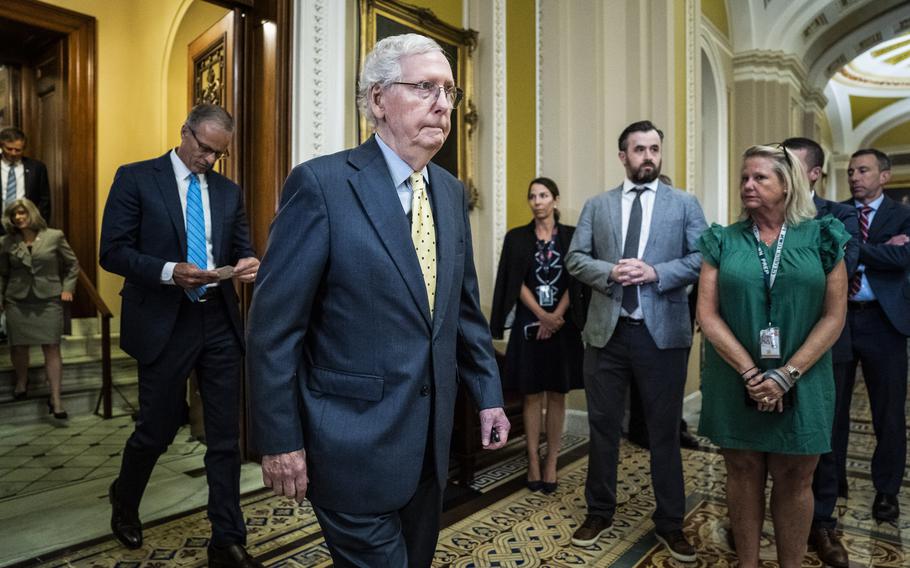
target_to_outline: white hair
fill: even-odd
[[[391,84],[401,79],[401,59],[408,56],[438,52],[446,55],[441,46],[431,38],[417,34],[412,33],[386,37],[378,42],[366,57],[358,84],[357,101],[361,112],[369,124],[375,127],[377,121],[370,106],[370,96],[375,85],[385,88]]]

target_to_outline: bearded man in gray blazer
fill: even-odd
[[[653,517],[658,539],[675,559],[685,562],[695,561],[695,550],[682,532],[685,498],[679,439],[679,432],[688,353],[692,338],[685,287],[697,280],[702,259],[695,242],[706,227],[703,211],[694,196],[659,182],[663,133],[648,120],[630,124],[619,137],[619,156],[627,175],[622,185],[586,201],[566,261],[570,274],[593,289],[583,338],[586,345],[584,370],[590,432],[589,465],[585,495],[588,507],[587,517],[572,537],[576,546],[592,546],[611,525],[616,506],[616,486],[621,424],[628,387],[633,381],[640,392],[650,443],[652,482],[657,504]]]

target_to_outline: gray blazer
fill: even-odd
[[[645,324],[659,349],[691,347],[692,336],[686,287],[698,279],[702,258],[696,247],[696,240],[707,227],[702,209],[696,198],[684,191],[659,183],[654,203],[649,234],[642,260],[653,267],[658,275],[658,281],[641,286],[641,303]],[[579,219],[566,261],[567,268],[575,278],[592,288],[592,296],[582,337],[587,345],[601,348],[610,340],[620,315],[623,287],[610,280],[610,274],[623,251],[621,197],[622,185],[587,201]]]
[[[5,300],[24,300],[31,290],[38,299],[59,299],[62,292],[74,292],[78,281],[79,268],[76,256],[67,241],[62,231],[48,228],[40,232],[29,251],[19,232],[0,238],[0,289]]]

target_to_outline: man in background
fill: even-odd
[[[46,166],[40,161],[23,156],[28,142],[26,135],[20,128],[11,127],[0,130],[0,153],[2,157],[0,161],[0,191],[3,197],[3,210],[16,199],[26,198],[34,202],[46,222],[51,223],[51,209],[49,179]],[[0,235],[5,231],[0,226]]]
[[[910,334],[910,290],[908,286],[910,259],[910,209],[884,195],[884,185],[891,179],[891,159],[878,149],[860,149],[851,156],[847,172],[852,198],[843,203],[858,210],[861,241],[858,267],[850,283],[847,320],[852,341],[853,360],[845,393],[852,394],[857,364],[861,364],[864,379],[868,392],[876,443],[871,465],[871,474],[876,494],[872,506],[872,514],[877,522],[896,522],[901,514],[897,495],[901,488],[906,465],[906,421],[905,406],[907,394],[907,338]]]
[[[186,378],[194,371],[203,401],[206,445],[205,466],[209,492],[207,514],[213,530],[208,549],[209,568],[256,568],[262,566],[245,551],[246,527],[240,504],[240,459],[239,442],[241,375],[243,336],[238,297],[232,279],[248,284],[255,280],[259,264],[251,245],[240,186],[211,169],[226,154],[234,132],[234,120],[222,107],[203,103],[193,108],[181,128],[180,146],[157,158],[123,166],[117,172],[106,203],[101,231],[100,264],[106,270],[123,276],[120,346],[138,362],[139,408],[134,431],[126,443],[119,476],[109,487],[112,533],[126,548],[140,548],[143,540],[138,507],[156,463],[186,420]]]
[[[849,561],[847,552],[841,541],[840,533],[836,530],[837,520],[834,513],[838,496],[846,496],[847,489],[846,470],[846,458],[849,430],[851,393],[844,390],[854,384],[849,374],[855,371],[849,326],[845,325],[840,337],[831,349],[835,387],[835,412],[832,436],[832,451],[821,455],[813,478],[814,514],[808,543],[814,546],[820,559],[825,563],[836,568],[847,568]],[[824,151],[818,143],[808,138],[794,137],[784,140],[783,145],[801,161],[808,178],[817,212],[816,219],[830,214],[842,222],[851,237],[845,248],[844,260],[848,278],[852,278],[857,266],[860,239],[858,221],[855,208],[822,198],[816,191],[816,185],[822,175],[825,158]]]
[[[617,504],[616,489],[622,416],[630,382],[638,386],[649,437],[652,483],[657,505],[653,518],[658,539],[678,562],[695,562],[697,553],[682,531],[685,501],[679,432],[687,370],[687,355],[693,339],[685,288],[697,280],[702,258],[696,247],[696,239],[707,227],[702,209],[694,196],[660,183],[663,133],[648,120],[626,126],[619,138],[619,158],[627,173],[622,185],[586,201],[565,263],[572,276],[593,289],[583,336],[586,345],[584,369],[590,431],[589,465],[585,494],[588,509],[586,517],[571,539],[576,546],[592,546],[611,525]]]

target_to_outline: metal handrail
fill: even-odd
[[[88,297],[101,317],[102,387],[95,410],[95,414],[99,414],[99,407],[103,404],[103,412],[101,416],[105,419],[110,419],[112,415],[112,386],[111,339],[110,324],[113,314],[106,304],[85,272],[79,271],[79,282],[87,293]]]

